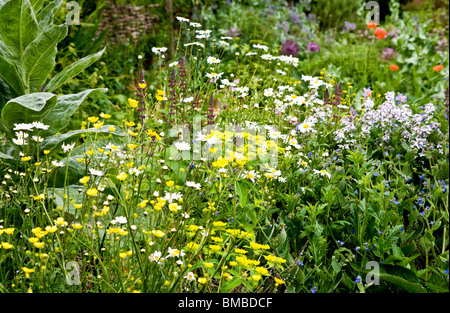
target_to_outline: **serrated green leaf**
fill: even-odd
[[[416,275],[412,271],[400,266],[393,265],[389,265],[381,264],[379,276],[381,281],[392,283],[411,293],[426,293],[427,291],[425,287],[420,284],[420,281]]]

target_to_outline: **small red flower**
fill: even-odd
[[[380,28],[376,28],[374,34],[375,32],[376,37],[379,39],[383,39],[387,34],[387,33],[384,29]]]
[[[443,65],[442,64],[434,67],[433,66],[433,70],[437,72],[441,71],[443,69]]]
[[[377,25],[375,22],[371,22],[367,24],[367,27],[371,29],[375,28]]]
[[[399,66],[393,64],[389,66],[392,71],[397,71],[399,68]]]

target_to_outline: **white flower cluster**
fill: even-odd
[[[408,104],[404,103],[400,104],[396,104],[394,91],[385,93],[385,101],[375,109],[371,97],[366,98],[362,105],[364,109],[364,113],[358,121],[351,116],[344,117],[341,121],[343,127],[335,132],[335,140],[339,143],[343,143],[342,148],[350,148],[351,144],[357,141],[353,138],[357,131],[358,127],[361,126],[361,134],[368,135],[372,129],[377,128],[383,133],[380,144],[389,143],[393,132],[399,131],[405,142],[409,144],[412,149],[417,149],[419,156],[424,156],[426,151],[430,149],[431,145],[427,139],[430,134],[435,131],[439,131],[440,123],[432,121],[433,114],[435,109],[432,103],[426,104],[422,113],[414,114]]]

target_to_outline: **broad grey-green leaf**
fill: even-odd
[[[5,44],[0,40],[0,76],[3,80],[9,87],[13,97],[25,94],[25,90],[21,74],[17,66],[17,62],[13,54]]]
[[[10,88],[8,84],[0,77],[0,113],[3,107],[11,98]]]
[[[57,98],[56,104],[47,114],[43,119],[43,123],[51,127],[46,131],[41,132],[42,135],[46,136],[54,134],[61,130],[68,125],[70,116],[73,115],[87,96],[100,92],[105,92],[108,90],[105,88],[101,88],[97,89],[91,89],[85,90],[79,93],[75,94],[64,95]]]
[[[56,206],[59,206],[64,207],[64,188],[55,188],[53,191],[53,188],[47,190],[47,197],[55,201]],[[69,199],[70,197],[74,198],[75,203],[80,203],[80,202],[82,198],[83,194],[80,194],[78,190],[80,189],[84,190],[85,188],[84,186],[78,185],[70,185],[66,186],[66,193]],[[69,203],[69,213],[73,214],[77,211],[71,202],[66,200],[66,203]],[[53,195],[55,198],[53,199]]]
[[[41,10],[37,16],[38,26],[40,30],[44,29],[48,26],[52,26],[53,18],[56,13],[59,9],[62,3],[62,0],[54,0],[56,1],[52,1],[46,6]]]
[[[0,158],[5,159],[13,160],[15,159],[11,156],[7,154],[0,152]]]
[[[40,91],[48,76],[56,65],[55,58],[57,51],[56,47],[59,42],[64,39],[67,34],[67,25],[61,25],[59,26],[49,27],[42,31],[36,39],[28,45],[24,52],[23,56],[20,63],[20,66],[25,74],[25,83],[29,92],[36,92]]]
[[[9,0],[0,0],[0,10],[1,8],[1,7]]]
[[[0,10],[0,31],[3,41],[18,58],[21,58],[25,49],[34,39],[38,33],[38,24],[31,4],[29,0],[15,0],[5,3]]]
[[[36,16],[36,14],[42,7],[44,0],[30,0],[31,5],[35,14]]]
[[[75,140],[75,138],[82,134],[89,133],[107,133],[112,134],[118,136],[124,136],[125,132],[116,126],[114,126],[115,130],[116,131],[110,132],[109,127],[114,125],[104,125],[98,129],[96,128],[83,129],[71,131],[66,133],[46,138],[40,148],[43,150],[52,150],[56,148],[60,150],[62,143],[69,143]]]
[[[106,48],[105,48],[100,51],[94,54],[85,57],[75,62],[64,69],[64,70],[53,77],[43,91],[51,92],[58,88],[69,80],[77,75],[83,70],[92,64],[100,58],[103,54]]]
[[[14,123],[30,123],[36,121],[41,121],[42,117],[46,115],[49,110],[56,104],[56,94],[42,92],[44,93],[36,93],[24,95],[10,100],[4,107],[1,113],[1,117],[5,126],[9,129],[14,128]]]

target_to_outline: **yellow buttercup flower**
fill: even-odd
[[[213,253],[214,252],[219,251],[221,248],[219,245],[209,245],[209,247]]]
[[[138,101],[130,98],[128,98],[128,102],[129,104],[132,108],[136,108],[138,104]]]
[[[136,148],[138,145],[134,144],[127,144],[127,147],[132,150]]]
[[[256,281],[258,281],[262,278],[261,275],[258,275],[254,274],[256,275],[252,275],[252,279]]]
[[[128,174],[122,172],[122,173],[119,174],[115,177],[121,181],[125,180],[127,178]]]
[[[46,244],[43,242],[36,242],[32,244],[37,248],[41,248]]]
[[[206,268],[210,268],[214,266],[214,263],[209,262],[205,262],[205,266]]]
[[[4,232],[9,235],[13,234],[15,230],[15,228],[7,228],[3,230],[5,231]]]
[[[55,224],[61,226],[67,226],[68,224],[69,223],[65,221],[63,217],[58,217],[55,221],[54,219]]]
[[[45,155],[48,155],[50,152],[50,150],[45,150],[43,151]]]
[[[93,117],[88,117],[88,121],[92,123],[96,123],[99,119],[99,117],[91,116]]]
[[[141,89],[145,89],[147,85],[148,84],[142,83],[140,83],[138,84]]]
[[[20,158],[22,159],[22,161],[26,162],[32,159],[31,158],[30,156],[26,156],[28,157],[24,157]]]
[[[26,267],[22,267],[21,269],[25,272],[25,277],[28,278],[31,276],[29,275],[35,271],[34,269],[30,269]]]
[[[56,232],[58,230],[57,226],[46,226],[45,229],[47,232],[52,233]]]
[[[2,242],[1,244],[4,250],[5,249],[12,249],[14,246],[8,242]]]
[[[213,222],[213,225],[216,227],[223,227],[227,225],[225,222],[219,221],[215,221],[217,222]]]
[[[198,277],[198,282],[201,284],[206,284],[207,280],[207,278],[203,277],[199,278]]]
[[[174,185],[174,181],[167,181],[166,184],[169,188],[170,187]]]
[[[97,128],[97,129],[101,128],[104,124],[104,122],[98,122],[94,124],[93,127]]]
[[[256,272],[257,272],[262,275],[267,275],[269,274],[267,269],[263,267],[257,267],[255,268]]]
[[[79,179],[79,182],[83,184],[85,184],[89,181],[90,177],[88,176],[84,176],[83,178]]]
[[[82,225],[78,223],[74,223],[73,225],[72,223],[72,227],[77,230],[83,228],[83,225]]]
[[[110,114],[106,114],[102,112],[100,113],[100,117],[101,117],[105,119],[107,119],[111,117],[111,115]]]
[[[92,196],[96,195],[98,194],[98,190],[95,188],[91,188],[87,190],[86,193],[87,195]]]
[[[164,232],[160,230],[158,230],[154,231],[156,230],[152,231],[152,233],[156,236],[160,238],[164,236],[165,234]]]
[[[284,284],[286,282],[276,277],[274,277],[274,279],[276,283],[276,285],[279,284],[277,285],[281,284]]]
[[[177,203],[172,203],[170,204],[169,205],[169,210],[172,212],[176,212],[180,209],[181,209],[180,205],[179,207]]]

